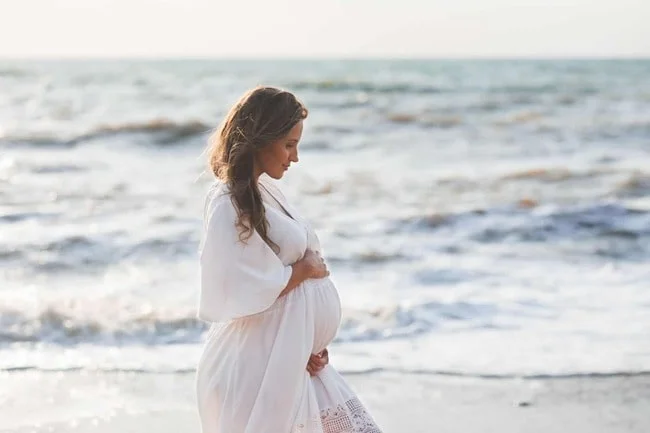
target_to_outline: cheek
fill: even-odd
[[[263,158],[265,165],[270,166],[276,165],[277,163],[281,161],[283,157],[283,153],[281,149],[270,149],[265,153]]]

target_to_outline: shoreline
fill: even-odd
[[[506,379],[459,377],[436,375],[377,372],[365,374],[349,374],[344,376],[356,391],[384,432],[435,433],[465,431],[470,432],[539,433],[558,430],[589,433],[650,432],[650,375],[537,379]],[[157,431],[161,433],[200,431],[194,400],[194,372],[164,373],[65,371],[51,372],[29,370],[0,373],[0,433],[52,432],[59,433],[74,431],[109,433],[122,432]]]

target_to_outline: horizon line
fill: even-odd
[[[210,55],[105,55],[104,56],[76,54],[55,56],[51,55],[5,56],[0,55],[0,61],[64,61],[68,60],[75,61],[83,60],[100,61],[104,60],[109,61],[145,60],[150,61],[282,61],[385,61],[391,60],[400,61],[461,61],[482,60],[503,61],[522,60],[527,61],[580,60],[584,61],[603,60],[650,60],[650,54],[622,54],[600,55],[579,54],[569,55],[563,54],[549,55],[480,55],[439,56],[435,55],[427,56],[414,55],[410,56],[388,55],[375,56],[361,55],[330,55],[310,56],[288,55],[248,55],[244,56]]]

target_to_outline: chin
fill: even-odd
[[[285,173],[283,170],[282,172],[274,173],[268,173],[268,175],[272,178],[276,180],[280,180],[284,175]]]

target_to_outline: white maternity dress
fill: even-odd
[[[217,181],[209,191],[206,203],[204,239],[201,248],[201,291],[198,315],[201,319],[212,322],[198,367],[196,379],[198,407],[203,433],[382,433],[358,398],[332,366],[328,365],[316,376],[311,377],[305,369],[310,355],[322,351],[335,337],[341,318],[341,308],[337,290],[329,278],[307,280],[285,296],[278,298],[291,276],[291,265],[303,256],[307,248],[320,252],[319,240],[309,225],[289,204],[274,183],[263,175],[259,182],[269,226],[269,237],[281,248],[277,254],[256,233],[244,243],[239,240],[239,232],[235,224],[237,216],[226,185]]]

